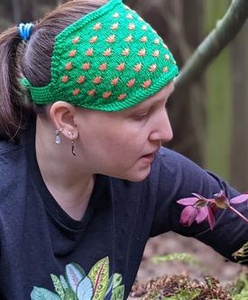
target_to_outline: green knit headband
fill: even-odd
[[[111,0],[105,5],[83,17],[63,30],[56,38],[51,63],[51,81],[48,85],[41,87],[32,86],[25,77],[21,82],[29,89],[33,102],[37,104],[47,104],[62,100],[77,106],[102,111],[118,111],[135,105],[155,94],[175,77],[178,73],[178,68],[172,55],[161,39],[150,25],[143,20],[138,14],[125,5],[119,0]]]

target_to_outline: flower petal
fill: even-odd
[[[206,220],[208,216],[208,211],[207,207],[200,207],[202,208],[197,208],[197,215],[195,219],[196,223],[198,224]]]
[[[180,222],[183,226],[187,226],[188,227],[192,225],[192,224],[195,220],[197,213],[197,209],[195,207],[191,206],[187,206],[182,210],[180,218]]]
[[[208,222],[210,226],[210,229],[213,230],[215,223],[215,218],[214,211],[210,208],[212,207],[207,207],[208,212],[207,217]]]
[[[190,205],[194,205],[198,200],[198,198],[194,197],[190,197],[186,198],[183,198],[177,201],[177,203],[187,206]]]
[[[248,194],[246,193],[244,194],[242,194],[231,199],[230,198],[230,203],[235,204],[243,203],[244,202],[248,200]]]

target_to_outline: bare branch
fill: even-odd
[[[233,0],[223,19],[217,22],[216,27],[205,39],[198,47],[193,54],[188,60],[186,64],[182,69],[178,77],[175,82],[177,88],[181,88],[186,85],[187,85],[200,75],[207,68],[209,64],[237,34],[240,30],[244,24],[248,16],[248,0]]]

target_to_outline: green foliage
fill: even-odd
[[[183,290],[179,291],[179,293],[173,296],[163,298],[163,300],[183,300],[187,299],[189,300],[193,300],[198,299],[196,298],[200,295],[200,291],[197,289],[193,291]]]
[[[200,263],[196,256],[193,255],[188,253],[168,253],[170,254],[154,256],[151,259],[152,262],[156,264],[158,264],[162,262],[173,261],[181,261],[185,262],[189,264],[195,264],[199,265]]]
[[[241,300],[248,299],[248,272],[243,272],[237,279],[236,281],[224,286],[220,284],[218,279],[206,275],[202,281],[192,279],[186,274],[168,276],[164,276],[151,280],[146,284],[142,286],[144,293],[140,300],[218,300]],[[198,259],[194,255],[186,253],[170,253],[170,254],[159,256],[153,256],[151,259],[152,262],[158,264],[162,262],[175,261],[179,261],[191,264],[201,265]],[[244,258],[248,250],[248,242],[241,249],[232,255],[239,261],[237,258]]]
[[[160,278],[156,280],[152,280],[145,286],[146,294],[140,299],[145,300],[207,300],[232,300],[230,291],[226,289],[219,284],[219,281],[212,277],[205,277],[203,282],[196,281],[191,279],[188,275],[180,274],[182,275],[165,276]]]
[[[236,282],[230,289],[230,291],[232,295],[232,300],[241,300],[248,299],[248,274],[244,272],[243,271],[239,277]]]

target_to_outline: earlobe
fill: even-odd
[[[76,140],[78,136],[77,124],[74,120],[76,110],[74,106],[64,101],[58,101],[54,103],[53,103],[50,108],[50,117],[55,127],[55,130],[60,130],[61,133],[67,138],[71,140],[72,139]]]

